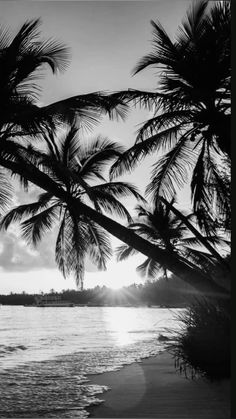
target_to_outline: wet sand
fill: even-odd
[[[163,352],[157,356],[146,359],[141,362],[126,366],[119,371],[90,376],[91,383],[109,386],[110,390],[99,396],[104,402],[100,405],[91,407],[87,409],[92,417],[97,418],[123,418],[192,419],[226,419],[230,418],[230,384],[227,379],[218,383],[210,383],[202,379],[191,380],[186,378],[175,371],[174,361],[170,354]]]

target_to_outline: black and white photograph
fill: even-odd
[[[72,418],[231,419],[231,95],[231,1],[188,0],[0,0],[0,418]]]

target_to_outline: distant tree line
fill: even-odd
[[[196,294],[196,292],[192,287],[188,286],[176,277],[172,277],[168,280],[163,277],[157,281],[150,281],[144,284],[133,284],[118,290],[114,290],[104,286],[97,286],[91,289],[85,289],[81,291],[75,290],[63,290],[59,293],[55,293],[52,289],[50,293],[60,295],[62,300],[69,300],[75,304],[106,305],[116,306],[117,305],[156,305],[176,307],[188,306]],[[35,303],[35,298],[37,294],[28,294],[23,292],[21,293],[12,293],[8,295],[0,295],[0,304],[7,305],[30,305]]]

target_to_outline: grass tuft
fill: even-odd
[[[176,369],[188,378],[194,378],[199,375],[207,378],[212,381],[219,380],[230,377],[230,312],[229,307],[225,302],[219,301],[211,301],[204,299],[197,300],[183,313],[176,318],[182,322],[182,328],[177,334],[173,343],[169,347],[169,351],[174,356]]]

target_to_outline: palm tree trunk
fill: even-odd
[[[70,195],[66,191],[60,187],[44,173],[30,163],[26,162],[22,160],[22,164],[14,161],[10,161],[0,155],[0,164],[12,172],[22,176],[40,188],[51,193],[74,208],[80,214],[90,218],[111,234],[128,245],[133,247],[140,252],[150,258],[165,266],[173,273],[178,276],[184,281],[205,295],[214,297],[229,298],[229,294],[228,290],[214,282],[209,277],[199,270],[192,268],[172,254],[168,253],[139,236],[126,227],[104,215],[96,211]]]

